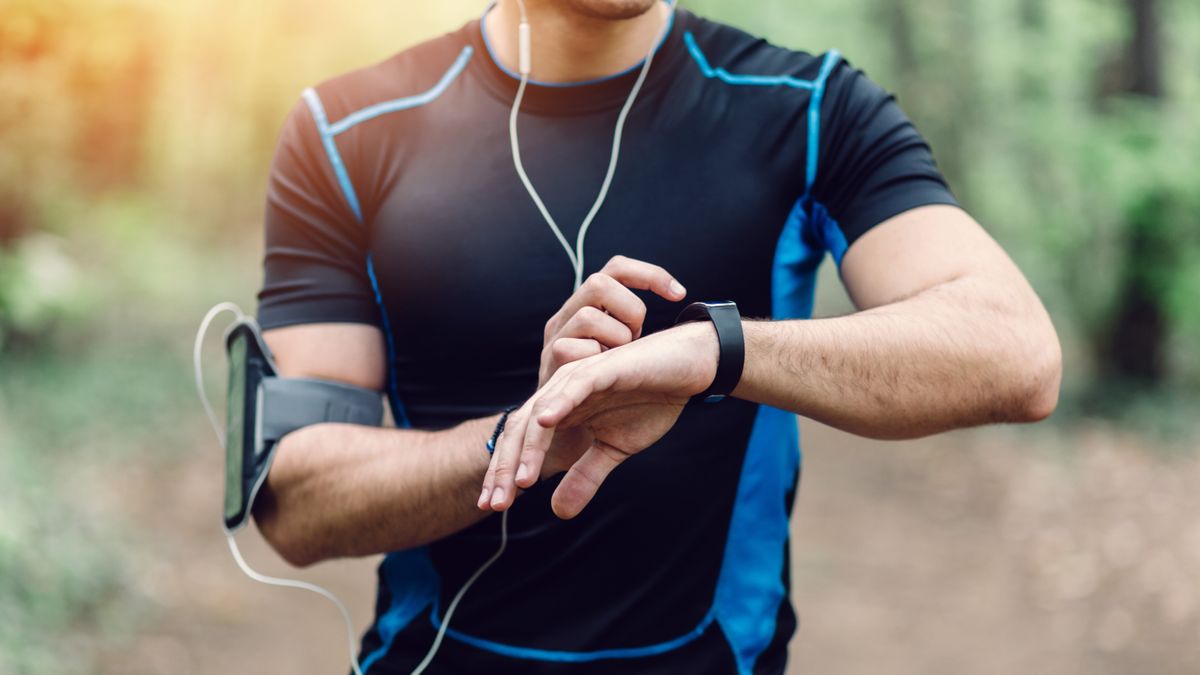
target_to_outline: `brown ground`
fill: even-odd
[[[882,444],[804,423],[805,473],[793,523],[794,595],[803,624],[792,646],[792,673],[882,673],[931,675],[973,673],[1200,673],[1200,447],[1153,451],[1099,426],[1076,431],[993,429],[953,434],[922,442]],[[127,476],[124,485],[160,486],[162,493],[125,492],[104,476],[81,476],[79,488],[104,495],[97,506],[135,515],[154,536],[135,568],[143,575],[141,604],[151,608],[125,644],[105,649],[102,671],[121,674],[344,673],[346,664],[341,625],[334,609],[319,597],[299,591],[265,588],[243,577],[231,559],[216,523],[221,459],[205,439],[188,461],[144,470],[157,475]],[[328,562],[298,575],[333,589],[349,603],[360,631],[369,619],[375,560]],[[297,574],[278,562],[253,531],[239,535],[246,558],[266,573]]]

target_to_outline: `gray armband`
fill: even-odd
[[[262,380],[259,400],[261,404],[261,440],[267,444],[276,442],[288,433],[297,429],[319,423],[336,422],[369,426],[381,426],[383,418],[383,403],[379,392],[335,382],[308,378],[287,378],[269,377]]]
[[[245,525],[250,515],[254,500],[265,481],[278,443],[285,435],[300,428],[321,423],[336,422],[379,427],[383,419],[383,402],[379,392],[336,382],[307,378],[278,378],[274,362],[255,322],[246,318],[234,325],[226,336],[229,359],[229,391],[226,424],[226,482],[224,512],[225,528],[231,532]]]

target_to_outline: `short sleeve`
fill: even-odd
[[[913,208],[934,204],[958,204],[934,161],[929,145],[900,108],[894,97],[873,82],[862,72],[843,62],[830,73],[821,105],[820,151],[812,195],[826,210],[842,231],[847,247],[877,224]]]
[[[265,329],[297,324],[339,322],[379,324],[379,313],[367,267],[369,240],[367,229],[351,210],[339,184],[311,111],[303,100],[292,109],[284,125],[270,170],[265,213],[264,283],[259,293],[258,320]]]

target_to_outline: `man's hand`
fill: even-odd
[[[552,509],[561,518],[573,518],[587,505],[609,473],[621,462],[659,440],[675,423],[688,399],[708,387],[715,376],[719,351],[715,329],[705,321],[676,327],[561,367],[527,403],[512,414],[496,447],[477,506],[502,512],[511,505],[517,488],[531,487],[547,462],[564,460],[547,454],[559,434],[587,434],[591,441],[570,466],[552,498]]]
[[[615,256],[598,272],[590,276],[546,323],[539,375],[539,389],[564,364],[579,360],[628,343],[640,337],[646,313],[645,304],[630,289],[650,290],[669,301],[680,301],[685,297],[686,289],[662,267],[622,256]]]

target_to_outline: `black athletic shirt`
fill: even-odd
[[[264,280],[258,318],[265,329],[326,321],[377,325],[388,338],[390,403],[401,426],[444,428],[521,402],[535,390],[544,323],[572,293],[573,267],[520,184],[512,164],[507,124],[517,80],[496,61],[478,22],[307,90],[285,123],[269,182]],[[519,498],[511,511],[509,548],[464,597],[429,673],[782,673],[796,620],[789,599],[788,522],[801,461],[794,414],[730,398],[720,404],[689,406],[663,440],[618,467],[578,519],[560,522],[548,507],[557,480],[543,481]],[[816,269],[827,251],[839,265],[846,249],[875,224],[917,206],[954,203],[924,141],[890,96],[833,52],[820,56],[792,51],[678,10],[627,121],[616,178],[585,242],[585,275],[618,253],[664,266],[689,289],[689,300],[734,300],[746,317],[808,318]],[[571,243],[602,182],[617,114],[637,76],[637,68],[608,78],[572,85],[530,84],[519,118],[522,155],[530,177]],[[380,567],[376,621],[363,638],[361,662],[368,673],[408,673],[428,649],[449,599],[497,547],[500,518],[496,515],[427,547],[389,554]],[[669,326],[682,306],[646,296],[646,333]]]

